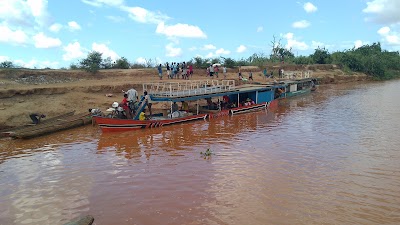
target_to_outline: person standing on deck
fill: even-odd
[[[124,94],[124,97],[120,104],[120,108],[121,106],[125,112],[127,119],[131,119],[133,118],[132,113],[129,107],[128,94]]]
[[[150,117],[152,117],[152,105],[153,101],[151,100],[151,96],[147,94],[149,93],[146,91],[144,91],[144,96],[145,96],[144,98],[146,102],[148,109],[149,109]]]
[[[181,101],[182,106],[181,104],[181,110],[184,111],[188,112],[189,111],[189,107],[187,102],[183,101]]]
[[[173,113],[179,110],[179,108],[176,102],[173,102],[172,107],[172,112],[170,113]]]

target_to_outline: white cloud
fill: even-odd
[[[325,46],[325,44],[321,42],[316,41],[312,41],[311,48],[314,49],[320,48]]]
[[[206,58],[213,58],[214,57],[214,53],[212,52],[208,53],[205,57]]]
[[[8,27],[0,24],[0,42],[3,42],[8,43],[21,45],[27,43],[28,39],[28,37],[23,30],[16,30],[14,31],[12,30]]]
[[[8,56],[1,56],[0,54],[0,62],[9,61],[10,60]]]
[[[134,61],[139,64],[145,65],[147,61],[145,58],[141,57],[138,58]]]
[[[367,7],[362,11],[365,13],[374,15],[375,17],[367,19],[369,20],[371,19],[379,23],[391,25],[393,24],[400,23],[400,14],[398,11],[400,7],[400,1],[398,0],[371,0],[367,2]]]
[[[171,43],[165,46],[166,52],[166,56],[171,57],[178,57],[182,55],[182,50],[181,48],[177,48],[173,47],[173,44]]]
[[[189,51],[193,51],[197,50],[197,47],[193,47],[189,48]]]
[[[202,49],[205,50],[212,50],[216,49],[216,46],[215,46],[211,44],[206,44],[208,45],[204,45]]]
[[[199,27],[186,24],[181,24],[179,23],[174,25],[168,26],[170,25],[166,25],[162,22],[158,24],[156,31],[156,33],[165,35],[168,37],[175,37],[196,38],[208,38],[205,34]]]
[[[106,18],[114,22],[119,23],[124,21],[126,20],[122,17],[118,16],[106,16]]]
[[[236,52],[241,53],[242,53],[247,50],[247,47],[243,45],[241,45],[237,48]]]
[[[388,27],[382,27],[382,28],[378,30],[378,34],[382,35],[382,36],[386,35],[390,32],[390,28]]]
[[[93,6],[98,7],[102,7],[103,5],[112,6],[116,7],[121,6],[124,4],[124,0],[82,0],[83,3]]]
[[[62,26],[62,25],[58,23],[53,23],[55,24],[52,24],[49,28],[50,31],[55,32],[59,32],[61,30]]]
[[[300,20],[302,21],[297,21],[292,24],[292,27],[295,28],[301,28],[299,29],[303,28],[306,28],[310,26],[310,23],[309,22],[305,20]]]
[[[218,55],[226,55],[230,54],[230,51],[228,50],[226,50],[222,48],[221,48],[217,50],[216,50],[215,54]]]
[[[312,13],[317,11],[318,9],[317,7],[310,2],[308,2],[303,5],[304,10],[308,13]]]
[[[163,22],[170,18],[169,17],[165,15],[158,12],[152,12],[146,9],[139,7],[133,7],[121,6],[120,9],[129,13],[129,17],[134,20],[141,23],[147,23],[158,24]]]
[[[69,29],[72,31],[79,30],[81,29],[81,27],[78,23],[74,21],[69,21],[71,22],[68,22]]]
[[[260,25],[257,29],[257,32],[262,32],[263,31],[263,27],[261,26]]]
[[[304,42],[303,42],[296,40],[293,33],[288,33],[282,36],[286,39],[287,39],[287,43],[285,47],[286,49],[301,50],[306,50],[310,47]]]
[[[39,61],[35,59],[33,59],[27,62],[23,60],[15,60],[14,63],[22,67],[27,68],[36,68],[40,69],[47,68],[58,68],[59,66],[59,62],[53,61],[49,61],[47,60],[43,61]]]
[[[20,0],[0,0],[0,20],[4,20],[2,21],[10,26],[30,28],[37,25],[42,26],[46,25],[49,17],[47,10],[47,6],[48,0],[28,0],[24,1]]]
[[[62,42],[58,38],[54,38],[48,37],[41,32],[33,36],[33,38],[35,45],[36,48],[51,48],[61,46]]]
[[[95,51],[102,53],[102,57],[104,58],[108,58],[109,57],[114,61],[118,59],[119,57],[117,53],[110,49],[109,49],[107,45],[103,44],[93,43],[92,46],[92,50]]]
[[[354,46],[356,49],[359,48],[364,45],[362,41],[361,40],[357,40],[354,42]]]
[[[400,44],[400,34],[394,31],[393,31],[388,27],[382,27],[382,28],[378,30],[378,34],[382,36],[383,41],[389,45],[399,46]]]
[[[88,51],[81,47],[79,42],[73,42],[75,43],[71,43],[64,47],[63,49],[65,52],[64,56],[63,54],[63,58],[65,61],[69,61],[74,59],[81,58],[85,56],[85,52],[87,52]]]

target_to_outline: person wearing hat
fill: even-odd
[[[36,113],[31,113],[29,116],[31,119],[34,125],[35,124],[39,124],[41,119],[45,118],[46,116],[47,115]]]

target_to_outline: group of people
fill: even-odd
[[[179,79],[179,77],[180,75],[182,79],[188,79],[193,76],[193,65],[191,64],[189,65],[184,62],[180,63],[172,62],[171,65],[167,62],[166,64],[166,68],[167,76],[169,79]],[[158,70],[160,79],[162,79],[162,67],[161,63],[158,67]]]
[[[118,102],[115,106],[113,103],[113,107],[117,108],[117,112],[120,107],[124,113],[122,114],[118,114],[119,116],[117,117],[120,117],[128,119],[133,119],[136,114],[139,107],[139,100],[138,93],[135,89],[131,89],[125,92],[124,93],[122,101],[118,104]],[[147,91],[144,91],[144,100],[146,104],[150,114],[149,117],[153,116],[152,115],[152,105],[153,101],[152,101],[150,96]],[[149,118],[145,116],[145,109],[144,109],[140,112],[139,116],[139,120],[144,120]]]
[[[208,68],[207,66],[206,73],[207,71],[207,76],[210,76],[212,79],[214,76],[215,75],[217,79],[219,76],[219,71],[220,69],[218,65],[216,64],[211,64]],[[224,79],[226,79],[227,68],[224,65],[222,68],[222,71],[224,75]]]

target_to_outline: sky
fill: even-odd
[[[198,0],[194,1],[172,0],[167,1],[131,0],[0,0],[0,62],[11,61],[20,66],[30,68],[66,68],[84,58],[92,51],[102,52],[104,58],[111,57],[112,61],[125,56],[131,63],[144,63],[147,59],[158,63],[187,61],[195,57],[209,58],[228,57],[235,59],[249,58],[253,53],[270,55],[273,40],[279,41],[282,47],[289,49],[297,56],[312,54],[317,47],[324,47],[331,52],[355,48],[378,41],[386,51],[400,51],[400,0],[324,0],[304,1],[281,0],[277,1],[255,0],[238,1],[228,0]]]

